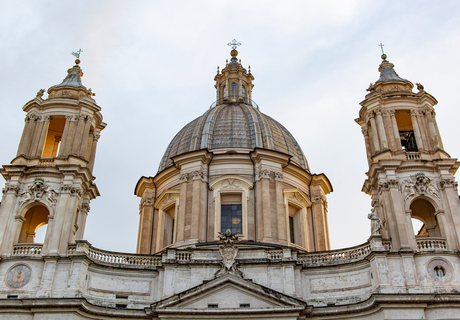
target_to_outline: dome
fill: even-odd
[[[221,104],[209,109],[202,115],[189,123],[179,131],[169,145],[162,159],[159,168],[159,172],[172,165],[172,157],[189,152],[204,149],[210,150],[224,148],[245,148],[249,149],[260,148],[272,150],[287,154],[291,156],[291,162],[305,170],[309,170],[307,161],[299,145],[291,134],[285,127],[275,120],[259,111],[258,109],[246,103],[241,102],[237,103]]]

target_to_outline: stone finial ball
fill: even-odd
[[[231,52],[231,56],[234,57],[238,55],[238,51],[235,49],[234,48]]]

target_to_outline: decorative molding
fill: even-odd
[[[18,186],[14,186],[7,183],[6,183],[4,188],[2,189],[2,193],[4,194],[10,192],[14,192],[14,194],[18,194],[18,193],[20,189]]]
[[[81,197],[83,193],[81,188],[77,187],[71,187],[70,191],[70,195],[73,196],[77,196]]]
[[[378,192],[382,191],[387,191],[391,188],[396,188],[399,186],[398,181],[399,180],[393,179],[388,179],[387,181],[379,182],[378,187]]]
[[[423,195],[427,194],[431,195],[437,199],[440,200],[439,190],[435,184],[430,178],[426,177],[424,173],[416,173],[416,174],[402,181],[400,189],[401,193],[404,194],[404,200],[406,201],[411,198],[417,195]]]
[[[283,173],[281,172],[276,172],[275,170],[274,175],[275,181],[283,181]]]
[[[215,275],[216,278],[226,274],[232,274],[240,277],[244,277],[242,273],[237,267],[236,257],[238,252],[238,247],[234,244],[239,241],[239,233],[232,233],[229,229],[224,233],[218,231],[218,236],[222,245],[219,246],[219,251],[222,258],[221,269],[216,272]]]
[[[50,188],[49,184],[45,183],[44,179],[39,177],[34,179],[34,182],[18,193],[19,199],[19,204],[22,205],[29,201],[39,201],[43,199],[47,200],[52,207],[56,205],[59,192],[56,190]]]
[[[441,190],[445,190],[446,186],[448,188],[453,188],[456,192],[458,189],[458,182],[454,180],[456,179],[451,178],[453,179],[442,179],[440,182],[440,184]]]
[[[81,210],[79,210],[83,213],[87,213],[86,214],[90,211],[90,207],[89,203],[83,203],[81,206]]]

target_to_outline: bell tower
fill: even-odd
[[[0,248],[2,255],[9,255],[16,250],[39,250],[43,254],[66,254],[68,244],[83,238],[86,218],[88,213],[90,200],[99,195],[92,173],[95,159],[97,142],[101,132],[106,125],[102,120],[101,109],[93,98],[94,94],[81,83],[83,73],[80,67],[79,52],[75,64],[61,83],[49,88],[47,98],[43,97],[45,90],[41,89],[34,99],[26,103],[23,109],[26,113],[24,128],[16,156],[9,165],[4,165],[0,171],[6,181],[0,208]],[[34,243],[35,234],[38,228],[47,226],[43,244]]]
[[[433,96],[426,92],[421,84],[416,84],[418,92],[413,92],[413,83],[398,76],[394,69],[394,65],[387,60],[387,55],[383,54],[379,68],[380,78],[367,89],[368,93],[363,101],[356,122],[361,126],[365,142],[369,170],[362,190],[371,195],[373,209],[382,221],[380,232],[384,240],[391,240],[392,250],[417,250],[425,246],[429,246],[459,250],[460,221],[459,198],[454,175],[460,163],[444,150],[439,130],[436,122],[434,106],[438,103]],[[413,222],[420,221],[421,227],[414,230]]]

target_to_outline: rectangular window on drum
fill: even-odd
[[[242,233],[242,204],[223,204],[221,207],[221,233],[225,233],[227,229],[230,229],[233,234],[237,232]]]

